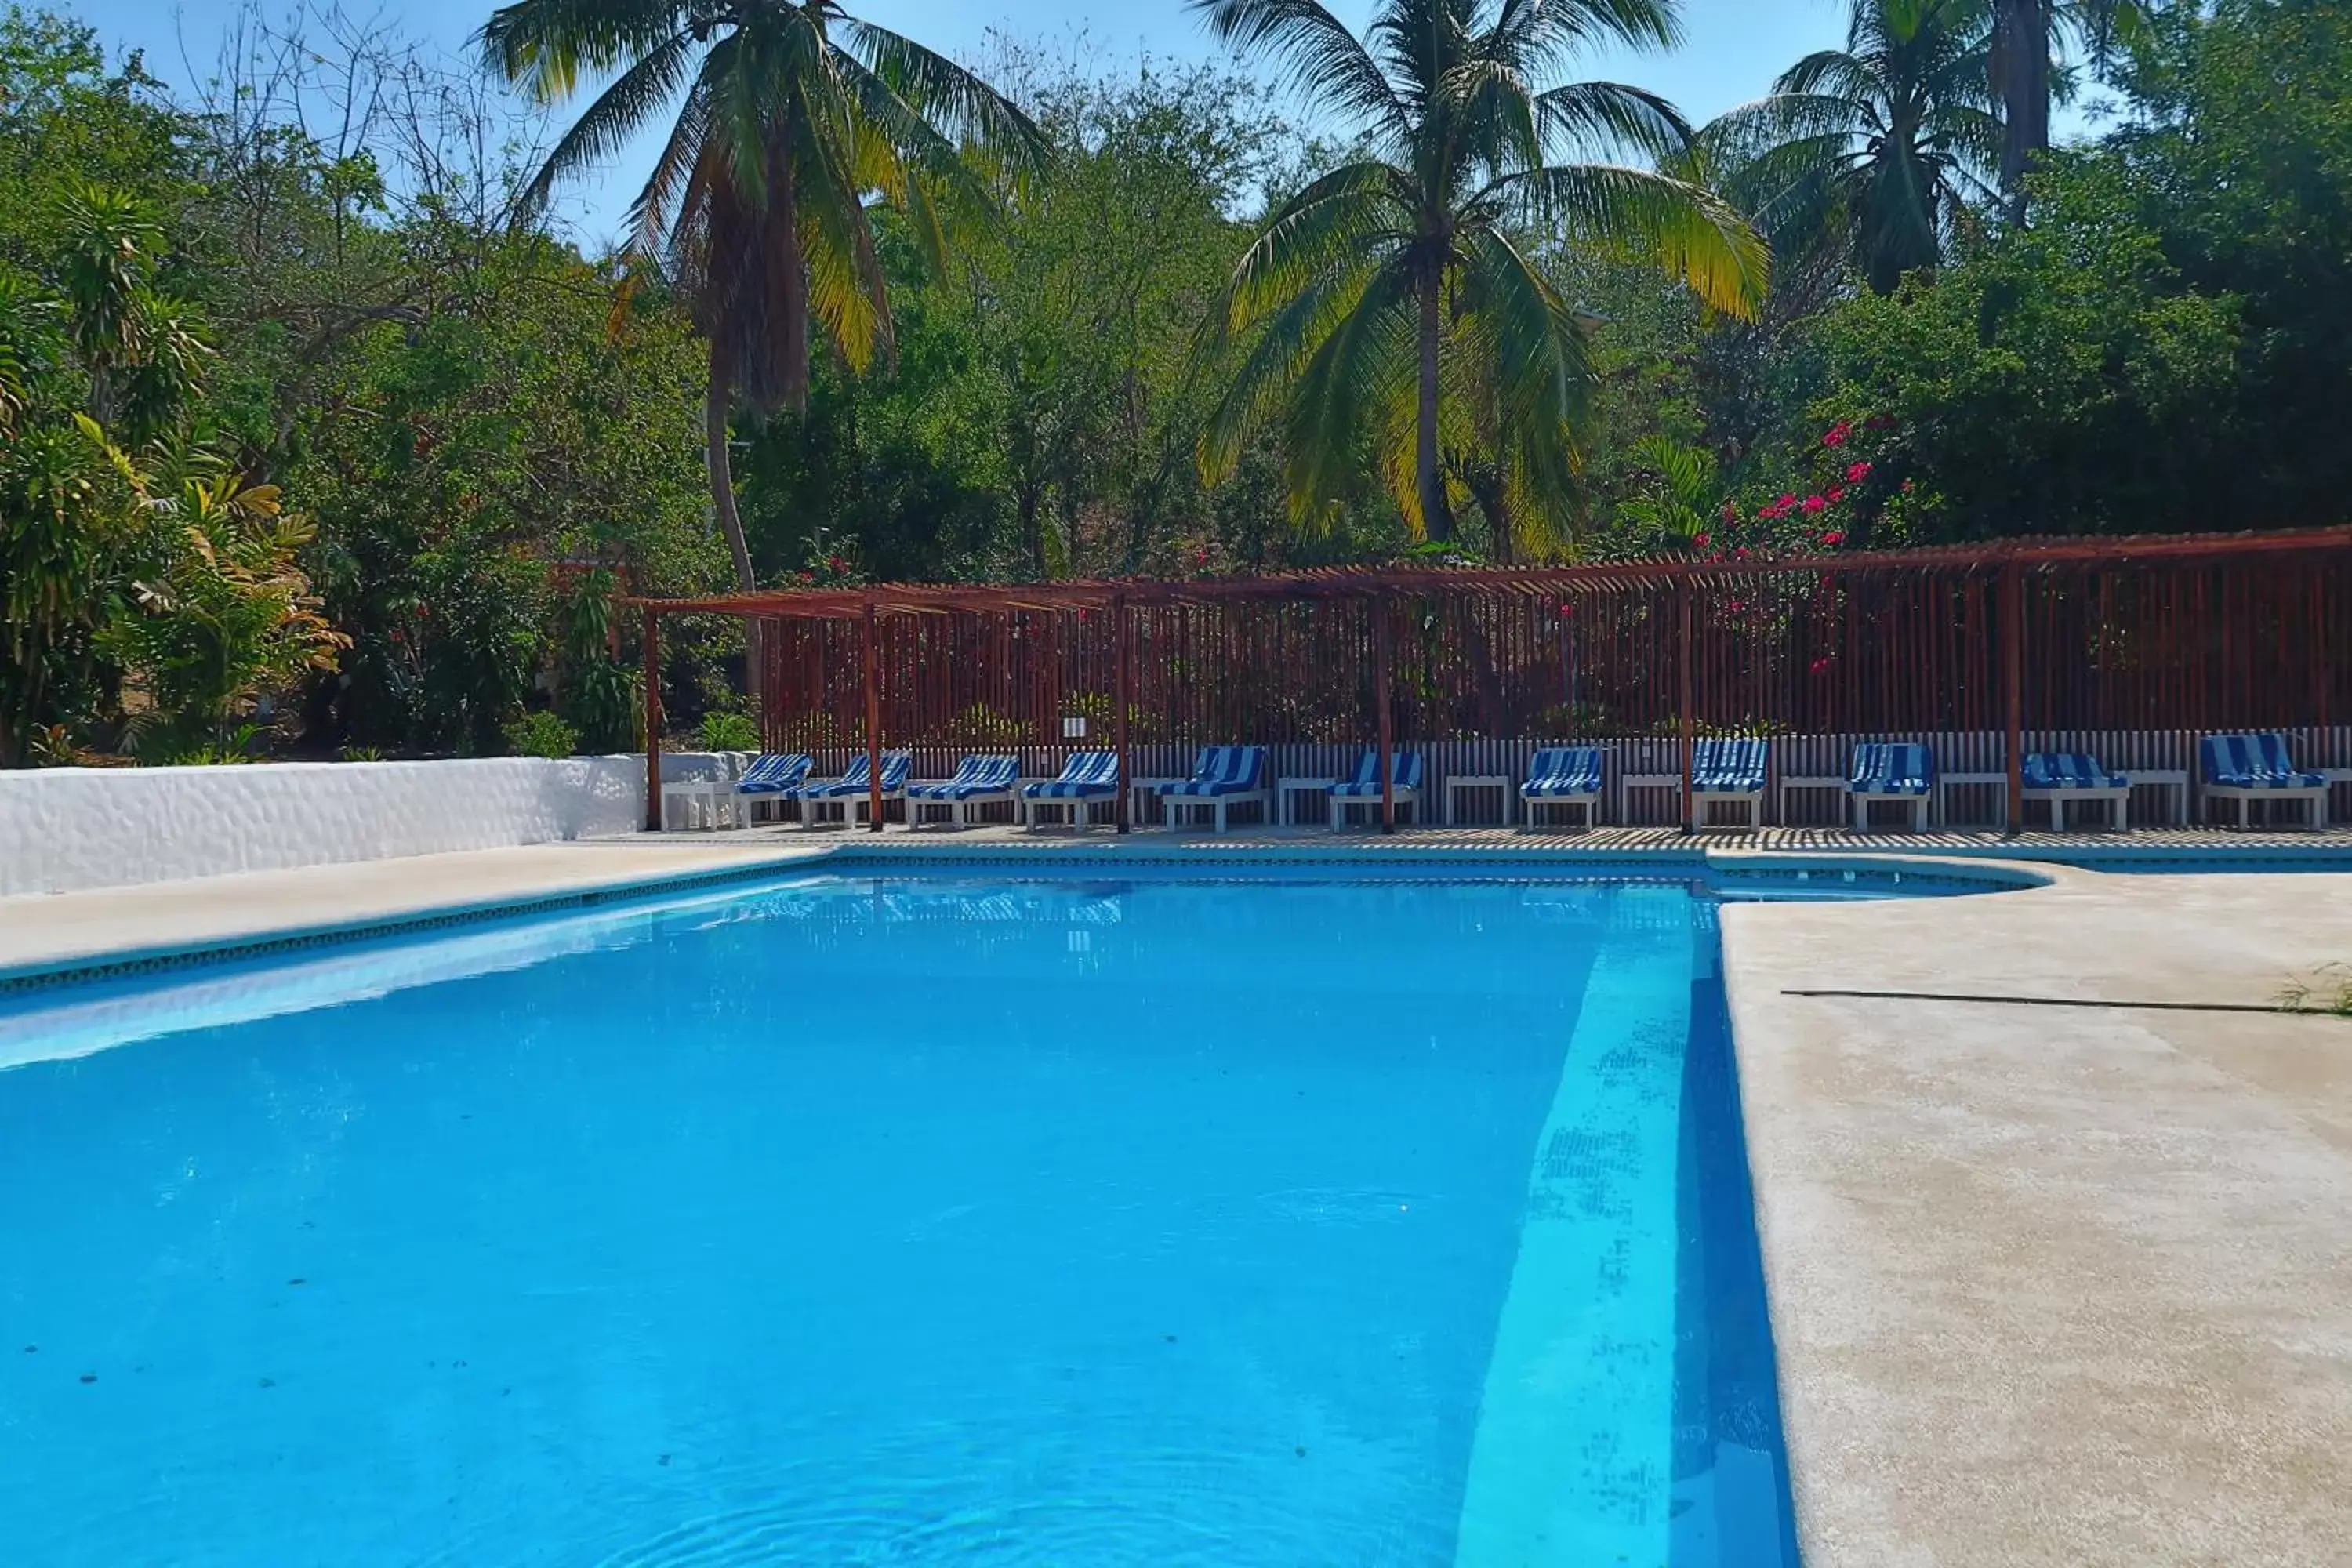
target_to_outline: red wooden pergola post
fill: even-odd
[[[1116,819],[1118,832],[1124,835],[1130,830],[1132,784],[1129,751],[1129,713],[1132,703],[1131,626],[1128,596],[1122,593],[1114,598],[1115,666],[1115,693],[1114,738],[1118,757]],[[1083,804],[1074,806],[1074,814],[1084,815]]]
[[[1385,592],[1373,600],[1377,732],[1380,757],[1381,806],[1381,832],[1393,833],[1391,667],[1391,605]]]
[[[2022,829],[2023,662],[2024,622],[2021,563],[2012,559],[2004,565],[2002,579],[2002,622],[2004,700],[2007,737],[2007,828],[2013,835]]]
[[[643,639],[644,703],[646,773],[646,828],[649,831],[660,831],[662,827],[660,722],[658,610],[651,603],[645,605]]]
[[[862,653],[866,722],[867,752],[869,766],[869,831],[879,833],[884,828],[880,749],[880,711],[877,638],[877,610],[871,595],[866,596],[864,607]]]
[[[1692,778],[1695,736],[1695,642],[1694,608],[1689,581],[1685,579],[1677,582],[1680,689],[1678,713],[1680,793],[1682,826],[1688,832],[1693,818]]]

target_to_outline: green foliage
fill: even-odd
[[[283,513],[276,487],[249,484],[209,447],[205,377],[208,353],[190,307],[163,290],[167,230],[148,202],[119,191],[68,180],[57,185],[46,222],[52,247],[38,277],[0,275],[0,568],[5,566],[7,637],[0,651],[0,764],[24,762],[39,736],[38,755],[56,756],[62,725],[91,722],[129,687],[142,700],[126,713],[125,743],[145,754],[176,755],[219,744],[231,720],[268,688],[307,668],[331,668],[345,639],[319,616],[295,554],[310,536],[307,524]]]
[[[704,715],[700,725],[699,742],[702,750],[713,752],[757,752],[761,750],[761,739],[756,722],[749,714],[728,710],[712,710]]]
[[[580,754],[580,735],[574,728],[551,710],[538,710],[524,714],[503,726],[502,732],[509,750],[515,755],[559,760]]]
[[[618,585],[612,572],[597,569],[577,575],[560,611],[562,622],[558,676],[561,711],[578,731],[584,750],[593,752],[614,752],[637,746],[641,727],[635,683],[611,656],[613,595]]]
[[[1811,407],[1815,424],[1891,416],[1906,432],[1890,462],[1919,488],[1915,537],[1931,539],[2028,532],[2130,531],[2259,525],[2236,501],[2231,403],[2237,399],[2242,331],[2237,302],[2189,293],[2110,168],[2093,163],[2040,175],[2037,224],[2011,232],[1930,287],[1915,284],[1895,297],[1856,299],[1829,314],[1819,328],[1834,382]]]

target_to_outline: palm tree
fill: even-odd
[[[848,15],[835,0],[519,0],[493,13],[478,39],[487,67],[551,104],[571,97],[583,70],[614,79],[556,144],[520,196],[520,216],[541,208],[558,179],[593,167],[676,100],[677,115],[631,213],[633,249],[661,260],[688,296],[710,347],[706,403],[707,464],[712,501],[743,588],[757,586],[733,494],[728,451],[729,416],[738,395],[758,414],[806,408],[813,318],[846,364],[858,372],[894,352],[892,319],[874,237],[869,199],[900,209],[925,258],[937,266],[955,228],[988,209],[988,192],[958,142],[990,150],[1014,178],[1042,163],[1044,141],[1029,119],[975,76],[901,35]]]
[[[2031,157],[2048,149],[2051,110],[2063,81],[2055,62],[2070,41],[2081,46],[2095,66],[2109,63],[2119,47],[2137,34],[2166,0],[1995,0],[1991,24],[1990,68],[2001,107],[2004,133],[2000,167],[2001,187],[2011,199],[2012,215],[2022,217],[2022,178]]]
[[[1786,266],[1823,256],[1861,274],[1875,292],[1890,293],[1907,272],[1936,267],[1955,230],[1969,223],[1976,206],[1997,199],[1988,178],[2000,163],[2003,129],[1991,100],[1989,19],[1983,0],[1856,0],[1845,48],[1810,55],[1780,77],[1772,95],[1730,111],[1706,129],[1706,156],[1729,195],[1757,216]]]
[[[1577,405],[1589,378],[1585,339],[1570,304],[1530,254],[1538,238],[1596,238],[1653,255],[1713,309],[1746,313],[1764,291],[1764,250],[1727,205],[1696,184],[1642,167],[1552,160],[1575,150],[1632,149],[1658,158],[1681,154],[1691,133],[1669,103],[1637,88],[1602,81],[1538,88],[1539,79],[1590,42],[1665,47],[1676,38],[1674,0],[1382,0],[1360,41],[1318,0],[1191,0],[1221,40],[1273,56],[1365,149],[1281,204],[1234,268],[1203,339],[1206,352],[1242,345],[1239,365],[1202,440],[1202,468],[1213,477],[1231,471],[1261,416],[1285,414],[1286,480],[1294,516],[1310,521],[1339,494],[1370,438],[1377,465],[1411,523],[1434,540],[1451,537],[1446,439],[1481,447],[1513,510],[1557,519],[1575,504]]]

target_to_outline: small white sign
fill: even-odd
[[[1063,735],[1066,740],[1085,739],[1087,731],[1087,721],[1083,715],[1068,715],[1063,719]]]

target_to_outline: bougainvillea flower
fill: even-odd
[[[1823,545],[1833,547],[1843,543],[1846,537],[1843,531],[1832,531],[1822,533],[1820,537],[1820,541]]]
[[[1840,422],[1824,434],[1822,440],[1825,447],[1833,448],[1843,445],[1851,434],[1851,423]]]
[[[1845,477],[1849,483],[1858,483],[1867,477],[1872,470],[1873,465],[1867,461],[1858,461],[1847,467]]]
[[[1802,510],[1809,515],[1817,514],[1825,509],[1828,503],[1822,496],[1816,495],[1806,498],[1802,504]]]

